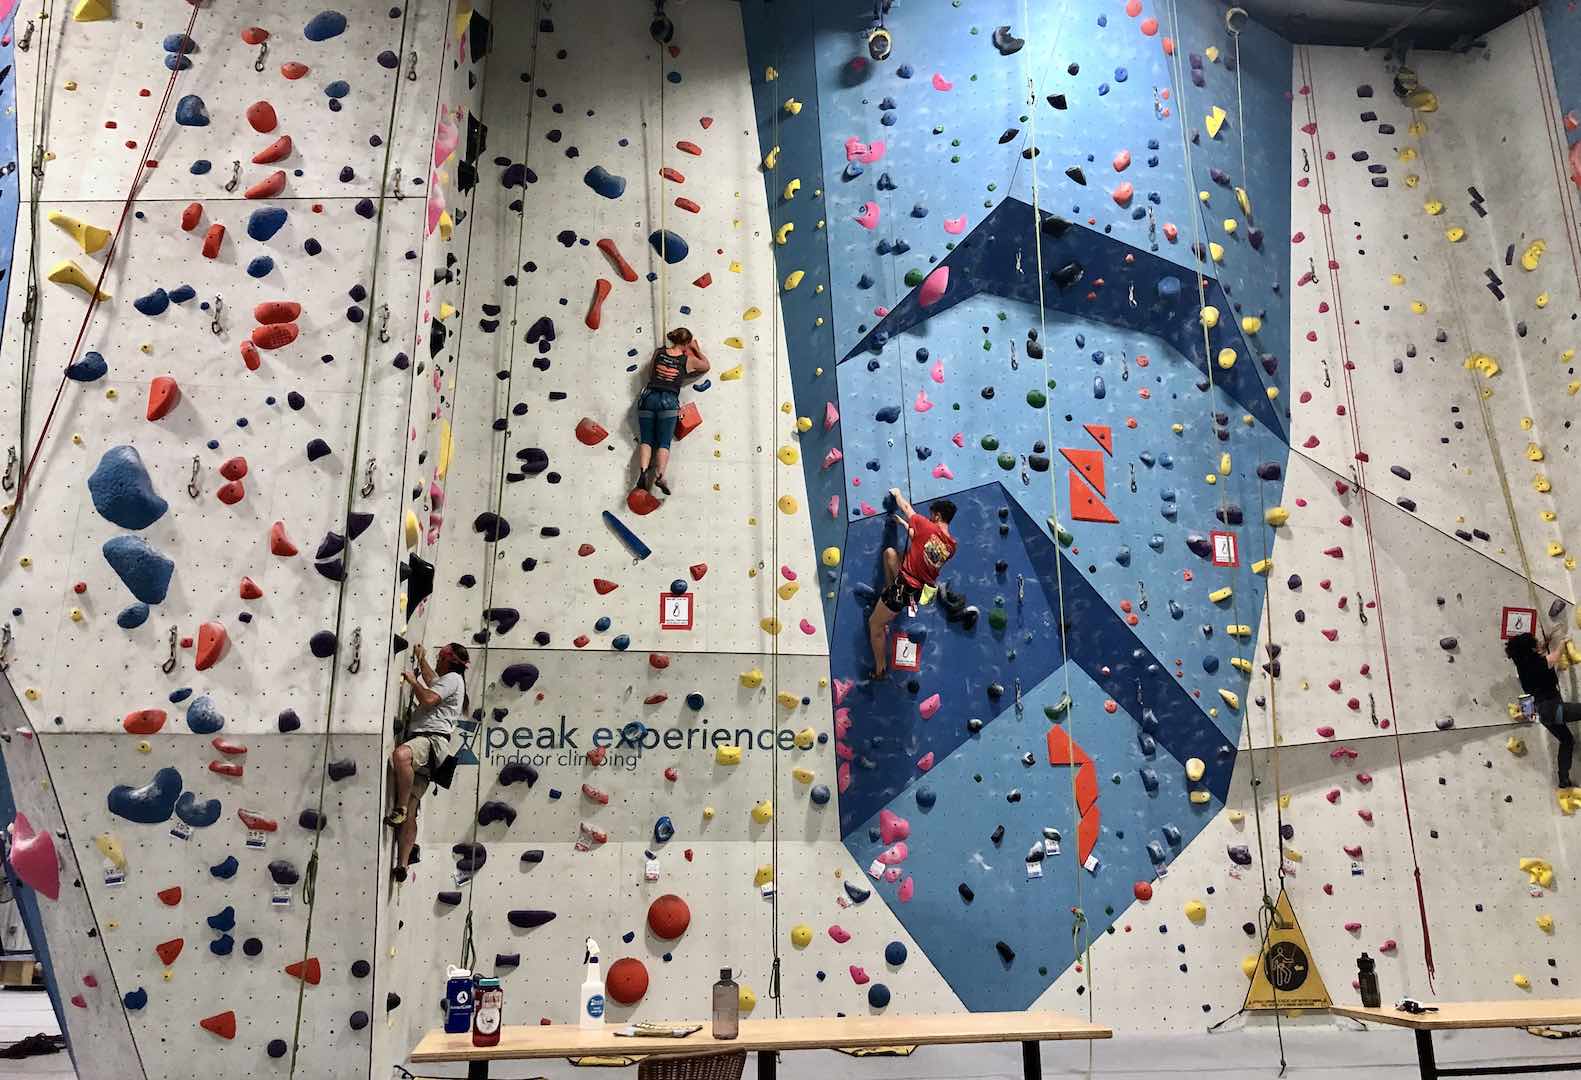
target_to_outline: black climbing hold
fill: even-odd
[[[442,891],[438,893],[436,899],[438,903],[447,906],[458,906],[461,902],[464,894],[459,890],[454,890],[450,891]]]
[[[1015,952],[1008,944],[1002,941],[997,941],[995,945],[996,950],[1005,964],[1010,964],[1015,959]]]
[[[485,827],[497,821],[503,821],[507,827],[511,826],[516,818],[518,812],[507,804],[497,800],[487,800],[479,808],[477,816],[478,824]]]
[[[1074,182],[1080,185],[1085,186],[1087,182],[1084,171],[1078,166],[1072,165],[1065,170],[1065,174]]]
[[[966,883],[960,883],[958,886],[958,892],[964,902],[970,904],[974,899],[975,895],[972,889]]]

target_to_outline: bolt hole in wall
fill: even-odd
[[[529,1],[505,13],[480,0],[409,0],[259,12],[151,0],[81,0],[46,13],[5,10],[0,245],[7,253],[0,428],[9,451],[1,557],[6,768],[20,813],[9,864],[30,894],[79,1076],[384,1075],[444,1021],[449,967],[499,978],[506,1025],[577,1021],[588,938],[600,944],[607,1025],[706,1016],[720,968],[732,968],[744,1018],[1055,1010],[1117,1029],[1094,1062],[1144,1073],[1175,1060],[1407,1063],[1410,1045],[1355,1037],[1324,1014],[1273,1029],[1272,1006],[1358,1004],[1357,956],[1369,954],[1383,1000],[1566,999],[1571,814],[1551,727],[1524,718],[1505,630],[1549,633],[1560,695],[1573,698],[1574,560],[1575,239],[1576,13],[1549,3],[1448,52],[1297,46],[1211,0],[847,3]],[[468,648],[454,778],[424,794],[406,861],[383,823],[415,654]],[[1015,1074],[1000,1050],[940,1049],[837,1066],[873,1076]],[[1440,1057],[1542,1056],[1536,1039],[1457,1036]],[[1304,980],[1259,963],[1265,940],[1306,959]],[[680,326],[692,351],[654,358]]]

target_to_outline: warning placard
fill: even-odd
[[[1244,1010],[1328,1009],[1331,1001],[1285,891],[1281,889],[1275,907],[1274,916],[1265,938],[1244,1006]]]

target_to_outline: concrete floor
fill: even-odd
[[[47,994],[41,991],[0,990],[0,1045],[6,1045],[35,1033],[58,1034],[59,1028]],[[0,1080],[46,1077],[59,1078],[74,1078],[76,1074],[66,1053],[16,1060],[0,1060]]]

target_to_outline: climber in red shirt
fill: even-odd
[[[921,516],[896,487],[889,492],[898,511],[891,520],[905,528],[909,540],[903,556],[896,546],[886,546],[882,556],[885,586],[868,620],[869,636],[874,662],[873,679],[882,679],[886,672],[886,637],[888,624],[903,611],[913,608],[920,598],[924,587],[936,585],[942,567],[955,553],[958,543],[947,527],[957,512],[955,505],[948,499],[933,500],[927,517]]]

